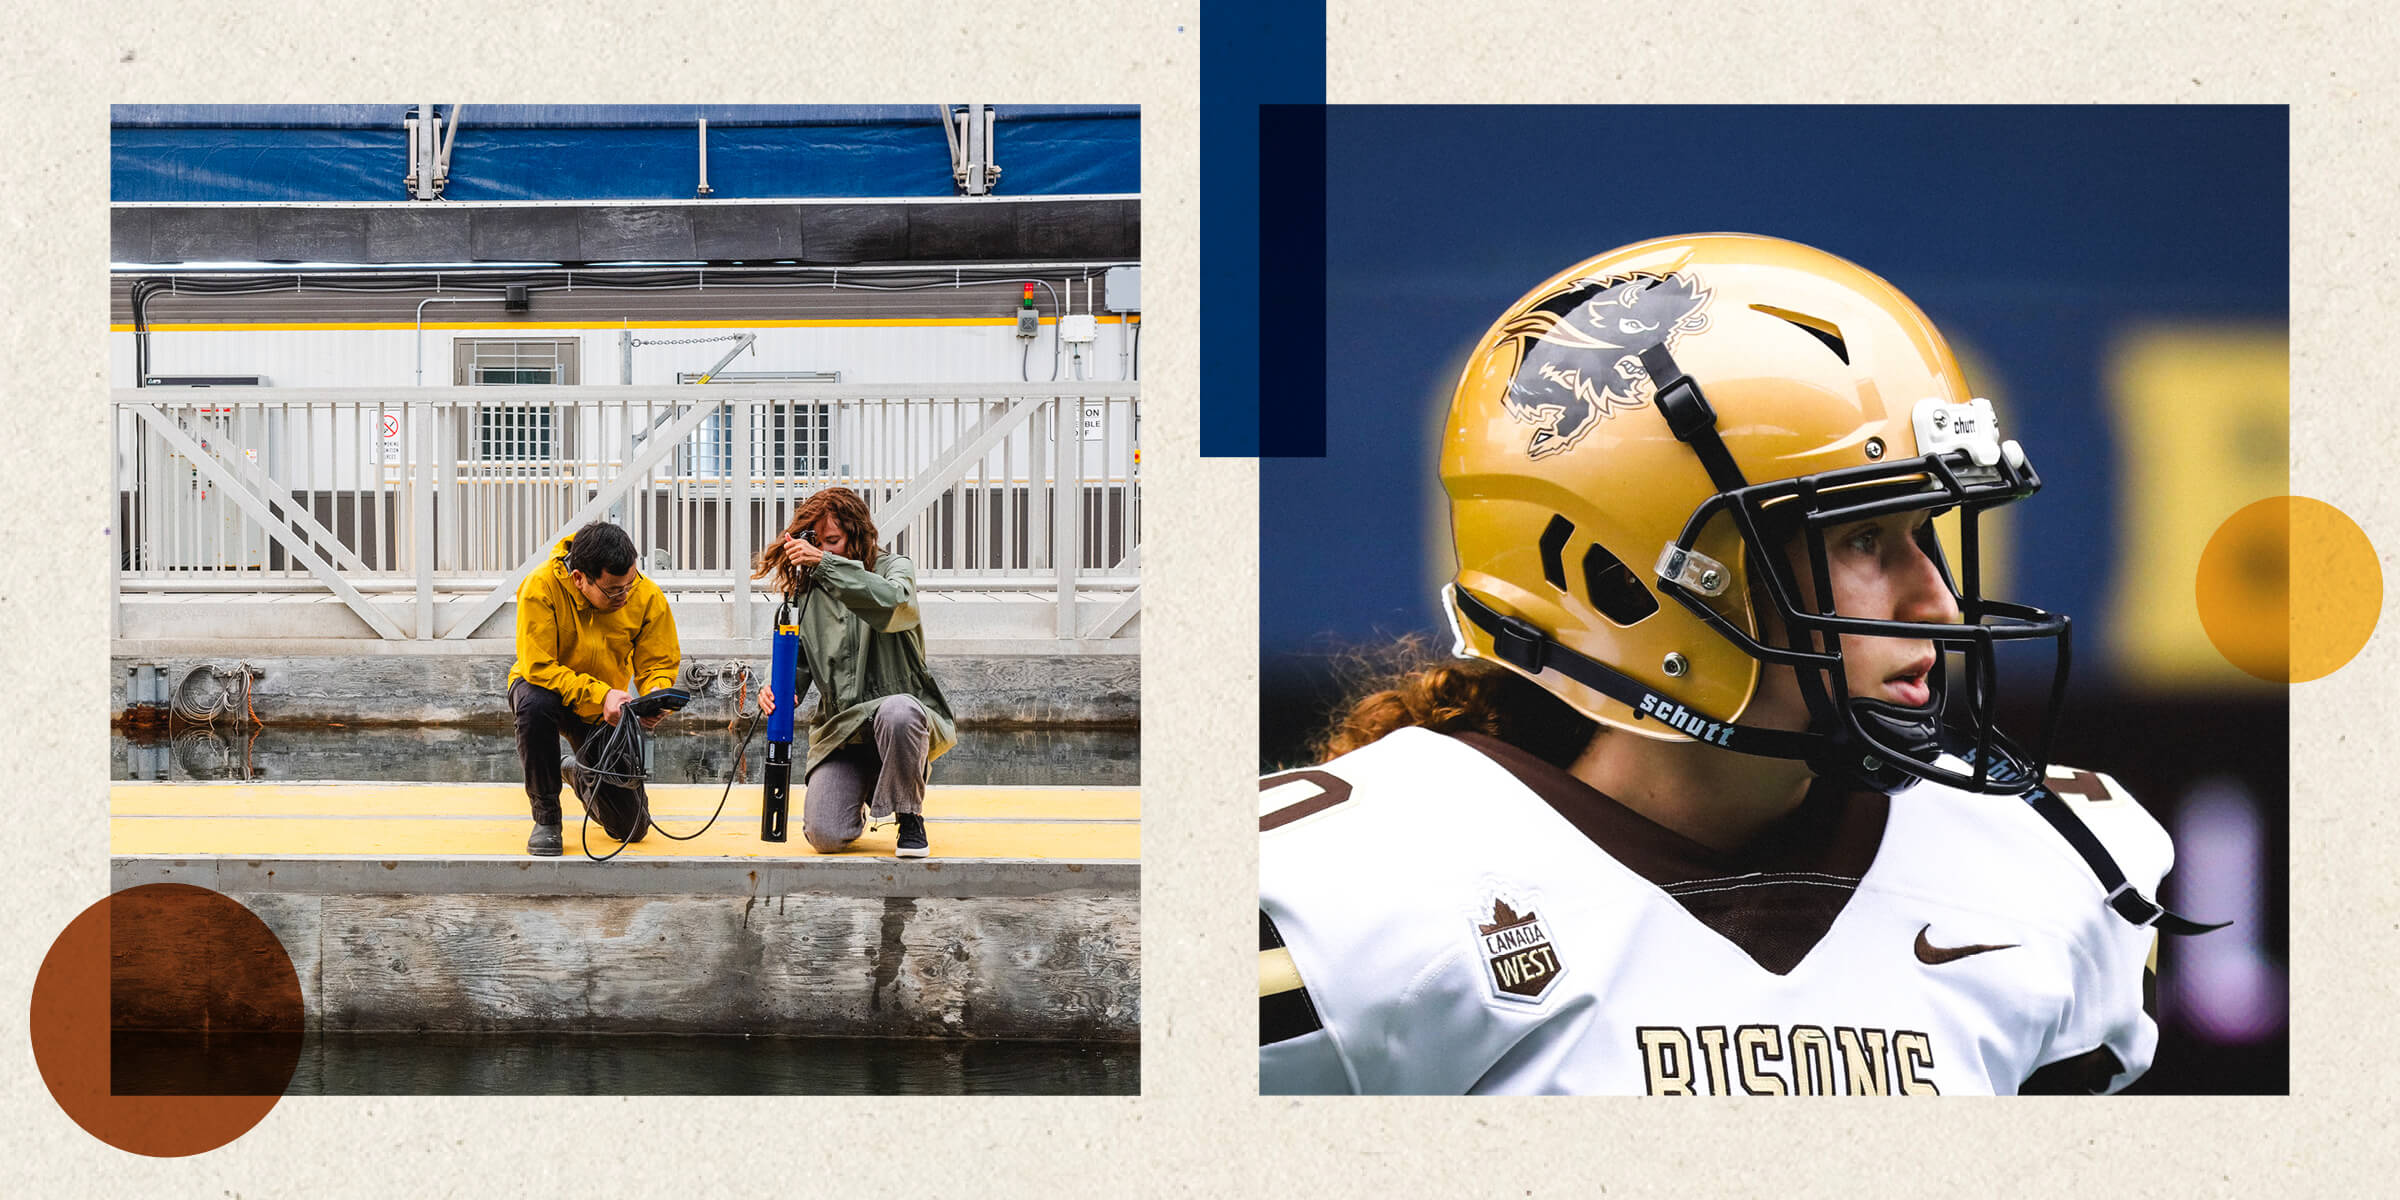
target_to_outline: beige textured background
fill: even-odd
[[[1673,1107],[1626,1101],[1264,1101],[1255,1097],[1252,937],[1256,470],[1197,457],[1197,4],[408,4],[332,19],[330,6],[36,1],[8,35],[0,201],[7,469],[0,479],[13,552],[0,572],[0,626],[15,651],[9,681],[41,690],[13,713],[0,775],[8,895],[0,927],[0,1194],[209,1196],[658,1194],[1161,1195],[2088,1194],[2105,1197],[2380,1193],[2396,1171],[2393,1017],[2400,1015],[2393,789],[2395,622],[2348,668],[2295,694],[2293,1097],[2289,1099],[1957,1102],[1910,1108],[1713,1101]],[[1145,1095],[1138,1099],[526,1098],[296,1098],[232,1146],[187,1161],[140,1160],[92,1141],[55,1109],[37,1077],[24,1028],[32,977],[52,936],[105,890],[105,419],[106,104],[114,102],[411,100],[483,102],[1135,101],[1143,104],[1152,521],[1146,558]],[[2345,508],[2387,552],[2400,544],[2392,361],[2400,308],[2393,148],[2400,143],[2400,28],[2376,5],[2031,4],[2006,19],[1945,3],[1521,4],[1336,1],[1329,22],[1329,98],[1337,102],[1686,101],[2266,102],[2292,105],[2294,487]],[[1248,311],[1241,297],[1211,297],[1221,319]]]

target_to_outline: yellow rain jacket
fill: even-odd
[[[549,562],[528,574],[516,596],[516,656],[503,691],[520,678],[558,693],[575,713],[591,721],[602,720],[606,693],[614,688],[643,693],[674,685],[680,668],[680,647],[673,617],[662,589],[646,575],[637,578],[625,603],[612,613],[596,609],[570,579],[568,563],[571,537],[559,541]]]

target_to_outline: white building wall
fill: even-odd
[[[838,371],[843,383],[1014,383],[1023,371],[1038,382],[1051,379],[1055,325],[1045,324],[1029,355],[1009,324],[894,324],[882,326],[631,326],[637,340],[659,341],[756,333],[759,341],[726,366],[728,371]],[[419,341],[414,329],[180,330],[170,326],[151,334],[151,375],[258,375],[275,387],[409,387],[417,380]],[[555,328],[516,324],[425,330],[422,340],[423,386],[451,385],[455,339],[578,338],[583,385],[615,385],[622,380],[622,327]],[[341,450],[360,435],[330,423],[275,449],[268,469],[284,479],[310,478],[329,486],[359,486],[345,465],[357,457]],[[644,385],[674,384],[677,374],[706,370],[724,354],[731,342],[635,346],[632,383]],[[1100,441],[1122,448],[1136,433],[1121,405],[1104,429],[1087,421],[1084,470],[1094,477],[1122,472],[1125,452],[1104,453]],[[1102,323],[1085,356],[1085,379],[1116,380],[1130,366],[1126,324]],[[924,451],[947,445],[958,430],[920,418],[893,429],[836,431],[843,450],[902,436]],[[1056,451],[1036,451],[1022,430],[987,457],[985,470],[993,481],[1028,478],[1031,466]],[[112,386],[134,386],[134,334],[111,334]],[[1074,379],[1074,359],[1061,347],[1056,363],[1057,379]],[[133,430],[119,432],[120,474],[129,460]],[[621,430],[587,432],[616,439]],[[310,441],[315,453],[299,452]]]
[[[1055,326],[1046,323],[1029,356],[1008,323],[969,325],[902,324],[845,326],[633,326],[634,337],[649,341],[756,332],[758,343],[726,368],[735,371],[796,370],[840,372],[842,381],[853,383],[1046,381],[1052,378]],[[277,387],[412,386],[418,379],[418,335],[413,329],[185,330],[169,326],[151,333],[150,373],[184,375],[262,375]],[[451,382],[453,340],[461,338],[579,338],[584,384],[622,383],[620,326],[562,328],[509,324],[425,330],[422,345],[423,383],[443,387]],[[672,384],[678,372],[697,372],[716,362],[730,342],[636,347],[633,354],[634,384]],[[1123,379],[1128,367],[1128,326],[1104,321],[1086,359],[1085,379]],[[134,387],[134,333],[111,334],[111,384],[116,387]],[[1073,379],[1072,358],[1063,351],[1057,355],[1057,378]]]
[[[152,334],[152,375],[263,375],[271,392],[223,415],[191,417],[193,432],[222,454],[254,464],[285,491],[379,490],[400,467],[376,429],[376,411],[346,406],[287,407],[274,403],[274,388],[385,388],[396,421],[410,420],[398,407],[416,379],[419,340],[414,329],[167,329]],[[638,326],[633,335],[655,342],[756,332],[757,346],[728,364],[729,371],[838,371],[844,384],[910,383],[972,385],[1019,382],[1021,344],[1010,324],[895,324],[845,326]],[[875,486],[901,486],[880,464],[928,463],[981,418],[981,406],[936,401],[866,400],[836,410],[830,471]],[[425,387],[449,389],[456,338],[578,339],[581,383],[604,391],[621,380],[621,327],[558,328],[498,324],[425,330],[422,351]],[[189,464],[157,447],[137,455],[144,434],[128,416],[115,429],[115,474],[121,491],[194,489],[196,500],[177,511],[218,513],[231,545],[245,521],[223,500],[212,500]],[[961,485],[962,494],[984,487],[1035,486],[1056,475],[1070,430],[1051,431],[1046,420],[1017,430],[995,447]],[[1131,502],[1135,406],[1121,401],[1087,404],[1079,475],[1090,485],[1119,488]],[[731,342],[636,347],[633,383],[659,386],[717,363]],[[625,413],[596,405],[571,417],[582,430],[577,457],[606,463],[630,452]],[[1087,357],[1086,379],[1118,380],[1126,325],[1103,323]],[[134,336],[128,331],[111,333],[111,380],[122,388],[134,384]],[[1056,327],[1046,324],[1029,357],[1034,381],[1047,382]],[[505,389],[479,389],[478,401],[504,404]],[[1058,379],[1075,378],[1070,357],[1060,354]],[[264,538],[242,535],[258,556],[267,554]],[[216,553],[194,533],[182,541]]]

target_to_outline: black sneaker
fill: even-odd
[[[924,821],[919,813],[900,813],[895,815],[898,824],[897,845],[897,856],[907,858],[922,858],[928,856],[929,850]]]
[[[535,824],[527,844],[527,852],[533,856],[553,857],[561,855],[563,850],[562,828],[560,824]]]

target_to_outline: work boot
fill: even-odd
[[[929,850],[924,822],[920,813],[897,813],[896,818],[898,825],[897,856],[907,858],[922,858],[928,856]]]
[[[562,827],[559,823],[535,824],[527,844],[527,852],[533,856],[553,857],[561,855],[563,850]]]

